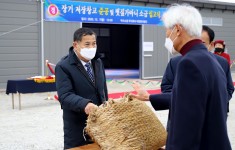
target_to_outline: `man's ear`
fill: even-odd
[[[214,41],[213,41],[210,43],[211,47],[214,47]]]
[[[73,43],[73,47],[76,48],[78,47],[78,42],[74,41]]]
[[[183,28],[180,26],[182,25],[176,24],[177,34],[178,36],[181,35]]]

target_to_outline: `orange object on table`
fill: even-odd
[[[95,143],[92,144],[84,145],[85,146],[75,147],[67,150],[100,150],[100,147]]]

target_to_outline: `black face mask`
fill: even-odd
[[[224,49],[220,48],[215,48],[215,52],[224,52]]]

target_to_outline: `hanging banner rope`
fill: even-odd
[[[112,79],[114,80],[110,79],[108,79],[105,81],[109,84],[113,84],[115,83],[123,86],[129,84],[129,85],[135,83],[133,82],[138,82],[139,84],[144,86],[146,87],[150,86],[154,86],[156,87],[160,86],[161,82],[162,81],[153,81],[149,80],[146,82],[142,81],[144,82],[142,82],[138,80],[118,80]]]
[[[4,35],[10,34],[11,33],[22,29],[33,25],[37,24],[41,22],[41,20],[24,26],[22,26],[18,28],[11,30],[7,32],[5,32],[1,34],[0,33],[0,37]]]

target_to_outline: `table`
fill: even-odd
[[[7,94],[12,94],[12,107],[14,110],[14,93],[18,93],[19,95],[19,110],[21,110],[21,93],[25,94],[28,93],[32,93],[47,92],[56,91],[56,87],[55,83],[37,83],[33,80],[27,79],[29,80],[8,80],[7,84],[6,93]]]
[[[101,148],[95,143],[92,144],[84,145],[85,146],[75,147],[67,150],[101,150]],[[157,150],[165,150],[165,148],[160,148]]]
[[[95,143],[91,144],[90,144],[82,146],[69,149],[67,150],[100,150],[100,147]]]

